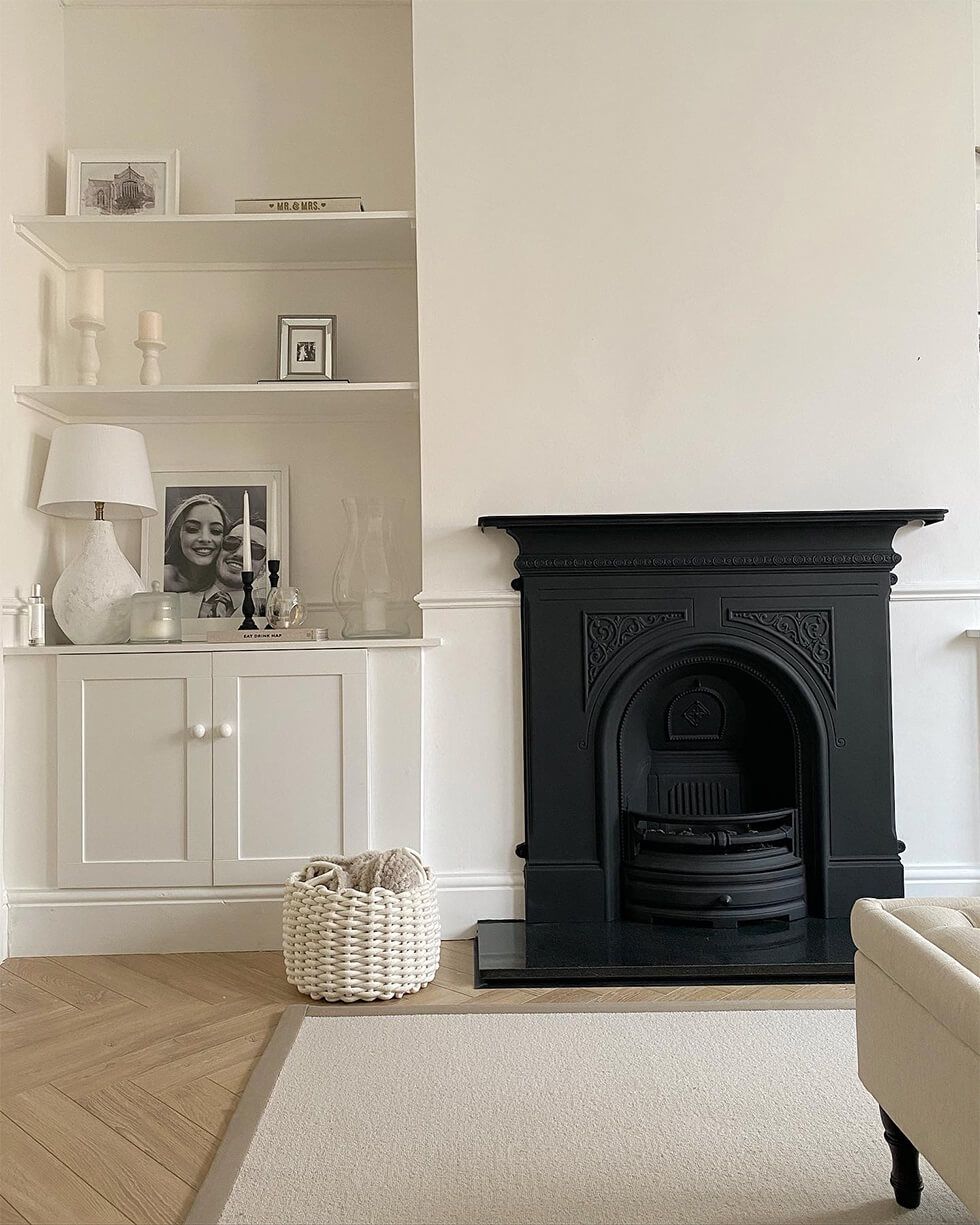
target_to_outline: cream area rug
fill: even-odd
[[[603,1011],[601,1004],[564,1011],[450,1012],[318,1014],[316,1008],[290,1008],[256,1071],[190,1215],[188,1225],[704,1225],[873,1225],[904,1220],[914,1225],[968,1225],[974,1219],[925,1163],[922,1208],[911,1214],[895,1206],[888,1182],[891,1163],[875,1104],[856,1078],[854,1015],[850,1009],[629,1008]]]

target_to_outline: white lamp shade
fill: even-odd
[[[103,501],[105,519],[129,519],[150,517],[158,513],[144,437],[137,431],[117,426],[97,424],[60,425],[53,434],[37,509],[49,514],[67,518],[94,519],[94,503]]]

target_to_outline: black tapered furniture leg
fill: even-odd
[[[882,1122],[884,1126],[884,1137],[890,1148],[892,1155],[892,1171],[890,1180],[897,1204],[908,1209],[915,1209],[920,1206],[923,1184],[919,1170],[919,1152],[883,1108],[879,1108]]]

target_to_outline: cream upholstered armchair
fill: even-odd
[[[907,1208],[918,1208],[923,1187],[917,1163],[920,1152],[973,1213],[980,1215],[980,898],[858,900],[850,920],[857,951],[855,962],[859,1078],[879,1104],[893,1164],[891,1183],[898,1203]]]

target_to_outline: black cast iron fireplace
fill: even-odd
[[[516,850],[524,858],[527,928],[577,923],[680,925],[745,933],[744,946],[791,941],[801,922],[844,920],[857,896],[899,896],[905,890],[893,815],[888,599],[898,555],[891,546],[898,527],[942,520],[942,509],[679,515],[483,517],[479,526],[505,529],[519,543],[514,586],[521,592],[526,839]]]

